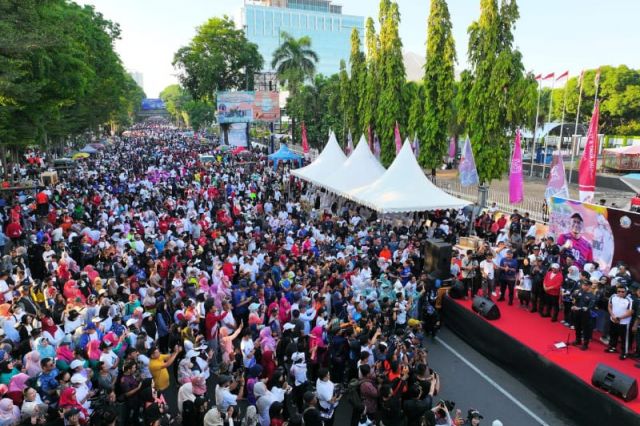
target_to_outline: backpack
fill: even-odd
[[[359,412],[364,410],[364,404],[361,397],[360,391],[361,381],[357,379],[353,379],[349,382],[347,390],[345,394],[346,400],[352,407],[355,412]]]

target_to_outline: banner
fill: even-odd
[[[564,163],[561,154],[557,151],[554,155],[550,171],[547,187],[545,191],[545,199],[549,202],[550,198],[554,196],[564,198],[569,198],[569,193],[565,174]]]
[[[255,92],[240,92],[219,92],[217,96],[217,115],[218,123],[222,124],[231,123],[245,123],[252,122],[255,97]]]
[[[461,185],[465,187],[479,184],[479,178],[476,167],[472,149],[471,144],[469,137],[467,137],[465,144],[462,151],[461,156],[459,168],[459,173],[460,181]]]
[[[280,117],[279,92],[270,91],[257,91],[255,94],[255,98],[253,110],[253,118],[255,121],[270,122],[278,121]]]
[[[247,147],[247,123],[233,123],[230,127],[228,133],[228,142],[230,146],[239,147]]]
[[[301,130],[302,144],[303,153],[308,155],[309,151],[309,146],[307,137],[307,133],[306,129],[305,124],[303,121],[302,124]]]
[[[585,149],[579,165],[579,195],[580,201],[589,202],[593,202],[595,191],[597,161],[598,143],[599,102],[596,101],[588,131]]]
[[[396,121],[394,132],[396,151],[396,155],[399,153],[402,147],[402,142],[399,129],[398,123]]]
[[[512,156],[509,180],[509,200],[511,204],[519,203],[523,201],[524,197],[522,160],[522,155],[520,131],[516,130],[515,144]]]
[[[350,156],[354,149],[352,135],[350,129],[348,132],[347,140],[346,155],[349,156]]]
[[[640,276],[640,257],[638,253],[640,249],[640,214],[577,201],[568,200],[557,197],[552,197],[550,207],[550,231],[554,234],[559,245],[573,255],[579,267],[592,260],[598,262],[600,270],[604,273],[621,261],[626,263],[633,276]]]
[[[450,141],[448,155],[448,156],[451,162],[452,161],[456,158],[457,148],[456,141],[455,137],[451,136]]]
[[[142,100],[141,105],[141,109],[144,110],[158,110],[165,109],[165,105],[162,99],[156,98],[146,98]]]

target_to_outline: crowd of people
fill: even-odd
[[[441,238],[453,242],[468,231],[474,211],[440,211],[418,214],[403,222],[383,221],[371,212],[341,201],[324,209],[328,197],[289,175],[286,165],[275,170],[259,152],[240,160],[219,150],[213,162],[203,162],[199,154],[211,154],[212,146],[165,125],[138,125],[127,138],[115,139],[102,152],[79,162],[79,168],[32,197],[22,193],[0,199],[4,227],[0,273],[0,426],[43,424],[60,425],[163,425],[332,426],[340,404],[351,414],[337,424],[398,426],[479,424],[484,416],[475,408],[461,410],[438,396],[443,379],[429,362],[427,349],[440,329],[441,300],[452,280],[440,280],[426,273],[423,255],[427,238]],[[609,344],[612,351],[622,342],[622,356],[631,353],[631,324],[638,327],[637,314],[625,292],[632,278],[622,264],[611,272],[615,286],[586,259],[576,259],[567,245],[559,246],[550,237],[539,243],[525,231],[526,216],[493,221],[491,209],[472,224],[487,241],[480,249],[452,258],[451,273],[466,285],[465,297],[480,294],[513,302],[516,289],[519,303],[556,320],[561,317],[579,334],[575,342],[586,348],[591,337],[592,311],[605,308],[610,313]]]

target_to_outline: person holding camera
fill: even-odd
[[[476,271],[478,268],[478,262],[474,254],[473,250],[467,250],[466,255],[461,262],[461,271],[462,279],[464,286],[464,300],[468,299],[469,291],[471,288],[472,297],[476,291],[474,283],[476,275]]]
[[[341,387],[335,384],[331,381],[329,369],[325,368],[320,368],[318,371],[318,378],[316,382],[316,390],[318,401],[318,407],[325,426],[332,426],[334,422],[334,418],[335,410],[342,396]]]

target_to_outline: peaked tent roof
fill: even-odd
[[[451,196],[431,183],[418,164],[412,151],[411,144],[407,140],[391,165],[385,173],[372,184],[349,191],[349,198],[382,213],[396,213],[442,209],[459,208],[471,204],[470,202]]]
[[[315,161],[309,165],[299,169],[292,171],[292,175],[317,185],[322,185],[323,180],[328,176],[335,172],[346,160],[346,156],[338,144],[335,134],[332,131],[327,144]]]
[[[333,173],[324,178],[318,185],[341,196],[348,198],[350,190],[370,184],[380,177],[385,172],[384,168],[372,153],[363,134],[353,152],[341,166]]]
[[[281,144],[280,149],[274,153],[269,155],[268,159],[274,162],[274,168],[277,168],[278,162],[281,161],[298,161],[301,166],[302,157],[294,152],[290,150],[286,144]]]

